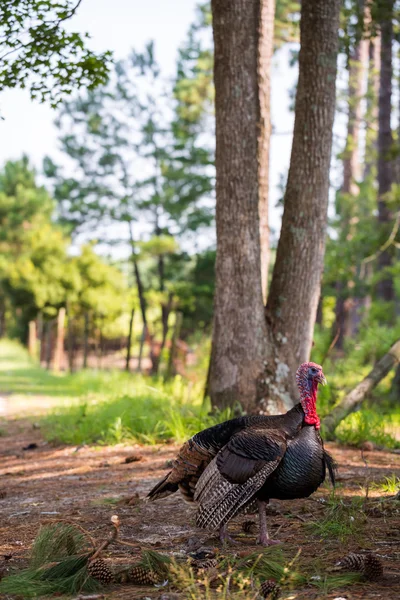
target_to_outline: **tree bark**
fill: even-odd
[[[216,116],[216,217],[217,239],[216,276],[212,350],[209,387],[212,404],[221,408],[241,403],[245,410],[252,410],[260,397],[257,383],[264,372],[264,363],[267,359],[267,327],[265,322],[261,282],[260,237],[254,233],[259,232],[258,149],[260,106],[257,71],[261,0],[212,0],[214,51],[215,110]]]
[[[385,196],[391,189],[393,181],[393,166],[390,154],[392,148],[391,111],[392,85],[393,68],[392,63],[393,23],[393,0],[383,0],[380,25],[381,37],[381,62],[378,117],[379,117],[378,144],[378,220],[380,228],[387,237],[390,232],[390,224],[392,220],[392,215]],[[387,271],[392,265],[392,247],[379,254],[378,263],[380,271],[386,271],[377,285],[377,293],[379,298],[386,302],[392,302],[394,298],[394,291],[393,278]]]
[[[269,257],[270,252],[269,245],[269,163],[271,128],[271,116],[270,112],[271,96],[271,73],[274,39],[274,26],[275,0],[260,0],[260,17],[258,51],[258,83],[260,110],[260,126],[258,158],[259,162],[259,208],[260,230],[261,262],[261,283],[264,306],[266,304],[268,283]]]
[[[300,31],[301,35],[301,47],[299,55],[299,78],[296,97],[294,134],[288,179],[284,202],[284,210],[281,233],[266,312],[274,331],[278,356],[277,371],[285,372],[281,387],[286,389],[291,399],[297,396],[294,374],[299,364],[308,360],[312,343],[313,331],[319,295],[325,247],[333,119],[335,111],[335,90],[340,0],[303,0],[302,6]]]
[[[357,409],[370,392],[389,372],[392,368],[400,362],[400,340],[398,340],[375,366],[365,379],[360,383],[348,394],[342,400],[323,421],[327,434],[331,436],[339,423],[349,414]]]
[[[260,236],[254,236],[254,231],[259,231],[257,153],[257,124],[261,115],[257,75],[258,35],[261,1],[230,0],[213,0],[214,68],[216,115],[216,197],[217,248],[214,323],[209,388],[212,404],[221,408],[239,403],[248,411],[282,412],[293,405],[297,396],[294,376],[298,365],[309,357],[319,293],[325,242],[333,117],[335,108],[335,88],[340,0],[306,0],[302,1],[300,68],[297,94],[294,136],[282,227],[265,320],[262,299],[260,253]]]

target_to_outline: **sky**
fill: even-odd
[[[83,0],[76,15],[69,23],[69,28],[81,32],[89,32],[91,36],[90,47],[99,51],[112,50],[116,59],[125,57],[132,48],[140,50],[150,40],[155,39],[156,57],[165,76],[174,76],[178,46],[184,41],[190,25],[194,19],[197,0]],[[0,113],[4,118],[0,123],[0,164],[9,159],[19,159],[23,153],[28,155],[35,166],[40,169],[43,157],[48,154],[57,162],[64,160],[58,149],[57,131],[53,123],[57,113],[51,107],[31,101],[27,90],[9,90],[0,95]],[[288,91],[296,82],[296,70],[288,67],[288,50],[283,50],[274,60],[272,79],[272,120],[275,133],[271,143],[270,184],[271,227],[276,231],[280,222],[280,210],[275,207],[280,194],[277,188],[281,174],[287,171],[290,156],[293,115],[289,110],[289,98]]]

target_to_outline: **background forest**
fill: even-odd
[[[38,31],[32,45],[42,48],[38,56],[19,54],[11,63],[18,33],[13,14],[0,61],[0,89],[27,86],[33,98],[52,103],[63,157],[46,156],[41,170],[34,169],[27,155],[6,162],[0,169],[0,336],[26,345],[34,365],[39,363],[54,374],[33,369],[38,385],[65,385],[69,396],[82,396],[83,402],[46,417],[49,437],[64,441],[118,441],[132,437],[154,441],[171,437],[179,440],[215,418],[220,420],[239,410],[254,410],[255,396],[217,391],[219,342],[217,326],[211,355],[214,306],[220,311],[218,297],[214,305],[216,248],[215,199],[215,94],[213,78],[214,53],[210,4],[202,3],[178,53],[175,79],[165,77],[157,62],[157,39],[120,60],[84,53],[84,42],[70,34],[76,81],[69,80],[65,64],[53,66]],[[323,417],[357,385],[400,337],[400,102],[400,4],[391,0],[345,0],[341,5],[333,146],[329,184],[329,205],[322,285],[319,293],[319,263],[308,262],[303,279],[311,291],[278,325],[291,346],[306,338],[298,356],[305,356],[311,346],[311,359],[323,366],[330,385],[320,393],[320,412]],[[259,176],[260,202],[261,288],[269,322],[277,305],[279,268],[274,270],[280,231],[268,226],[268,210],[279,219],[291,200],[290,175],[281,169],[281,199],[276,206],[269,201],[269,136],[284,131],[286,124],[270,122],[271,62],[288,56],[288,68],[299,68],[300,2],[277,0],[274,14],[264,15],[265,32],[273,26],[273,42],[260,53],[264,66],[260,100],[263,135]],[[400,371],[399,367],[382,380],[359,410],[344,419],[334,433],[340,440],[353,444],[369,441],[392,448],[400,443]],[[242,313],[228,310],[232,334],[242,341]],[[240,294],[229,276],[222,289],[240,306]],[[303,162],[307,152],[293,145],[291,165]],[[26,362],[19,347],[7,341],[2,348]],[[82,411],[96,415],[89,431],[82,421]],[[311,319],[313,332],[308,340],[305,326]],[[240,246],[232,228],[229,244]],[[4,388],[13,389],[12,378],[3,380]],[[293,375],[293,359],[284,357]],[[152,414],[144,408],[150,400],[154,410]],[[51,68],[49,84],[42,75]],[[134,417],[146,413],[145,424]],[[252,356],[245,340],[242,351]],[[293,384],[287,375],[286,393]],[[314,220],[312,202],[308,220]],[[30,11],[36,2],[27,2]]]

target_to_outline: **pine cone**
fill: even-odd
[[[193,561],[193,568],[198,571],[204,571],[215,568],[218,566],[218,561],[214,558],[212,558],[207,560],[203,560]]]
[[[365,578],[372,581],[380,578],[383,574],[383,566],[381,561],[376,555],[372,554],[367,554],[364,558],[364,565],[363,574]]]
[[[158,578],[156,574],[152,571],[146,568],[141,565],[135,565],[128,571],[128,580],[132,583],[138,585],[153,585],[158,582]]]
[[[99,581],[105,584],[109,584],[113,579],[113,575],[111,570],[107,564],[103,559],[97,559],[89,563],[87,568],[90,576]]]
[[[338,565],[344,570],[351,571],[363,571],[365,562],[365,556],[360,554],[351,553],[339,561]]]
[[[270,579],[263,582],[260,587],[260,592],[263,598],[267,598],[271,600],[276,600],[279,596],[280,592],[280,588],[274,580]]]
[[[251,520],[247,520],[243,522],[242,527],[243,532],[248,533],[255,533],[257,529],[257,526],[255,522]]]

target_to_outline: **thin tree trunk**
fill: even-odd
[[[146,325],[143,325],[142,333],[140,341],[139,351],[138,358],[137,371],[141,373],[142,367],[142,362],[144,346],[147,334],[147,329]]]
[[[267,330],[264,313],[261,283],[260,236],[253,233],[260,231],[258,180],[258,146],[260,114],[260,103],[257,74],[259,33],[261,9],[260,0],[212,0],[213,32],[215,49],[214,56],[215,106],[216,120],[216,216],[217,238],[216,275],[212,352],[209,387],[212,404],[221,408],[239,403],[247,410],[252,410],[259,399],[258,381],[263,378],[264,364],[267,358]]]
[[[173,301],[173,295],[169,294],[168,300],[166,304],[163,303],[161,306],[162,322],[162,338],[158,354],[152,354],[152,363],[151,374],[154,375],[158,374],[162,355],[163,350],[164,350],[169,328],[168,324],[169,316],[171,312]]]
[[[129,372],[130,370],[131,350],[132,342],[133,326],[135,310],[133,309],[132,308],[131,313],[129,326],[129,330],[127,342],[127,348],[126,361],[125,370]]]
[[[66,312],[64,307],[59,309],[57,319],[57,328],[55,348],[53,365],[53,369],[55,372],[59,372],[61,368],[62,361],[64,349],[64,343],[65,327],[64,329],[65,321],[65,314]]]
[[[46,336],[45,355],[46,367],[49,371],[51,365],[52,353],[52,329],[53,321],[46,321]]]
[[[323,326],[323,300],[322,293],[319,298],[318,304],[317,306],[316,321],[315,321],[319,326]]]
[[[179,339],[183,316],[181,312],[177,312],[176,315],[175,325],[174,327],[168,363],[165,378],[167,380],[171,378],[175,373],[174,362],[176,354],[176,344]]]
[[[0,338],[4,338],[6,331],[6,309],[5,300],[2,300],[0,304]]]
[[[84,325],[83,352],[83,368],[86,369],[87,367],[88,358],[89,342],[89,315],[86,311],[84,317]]]
[[[392,148],[391,111],[392,83],[393,69],[392,65],[393,17],[393,0],[383,0],[380,26],[381,34],[381,61],[379,103],[378,161],[378,219],[379,225],[385,236],[389,235],[392,215],[385,195],[390,192],[393,181],[393,166],[390,154]],[[377,290],[378,297],[385,302],[392,302],[394,298],[394,292],[393,277],[387,271],[392,265],[392,247],[379,254],[378,261],[380,272],[385,271],[378,283]]]
[[[380,32],[376,36],[370,39],[369,44],[369,62],[367,92],[367,103],[365,120],[366,124],[365,164],[364,173],[364,180],[375,175],[378,151],[377,145],[378,133],[378,104],[380,84],[380,64],[381,42]]]
[[[68,362],[69,372],[72,373],[74,372],[74,350],[73,323],[73,319],[69,313],[68,317],[67,334],[67,342]]]
[[[129,222],[129,231],[131,246],[131,259],[133,267],[137,288],[140,307],[142,316],[143,324],[147,329],[147,305],[145,295],[144,288],[139,269],[135,253],[134,252],[134,243],[135,245],[133,234],[132,224],[133,223]]]
[[[323,421],[323,425],[325,426],[327,433],[331,436],[339,423],[349,414],[357,409],[371,391],[389,372],[392,368],[400,362],[400,340],[398,340],[374,367],[364,380],[360,383],[350,392],[342,400]]]
[[[294,374],[299,364],[309,359],[316,313],[319,296],[325,246],[333,120],[335,111],[335,90],[340,0],[303,0],[301,16],[301,47],[299,55],[299,78],[296,97],[294,133],[290,166],[284,204],[282,227],[267,306],[267,315],[274,329],[278,357],[272,371],[273,384],[270,388],[270,397],[277,394],[287,398],[286,404],[292,404],[297,395]],[[276,392],[277,382],[281,389]]]
[[[271,128],[270,104],[271,100],[271,72],[274,38],[274,26],[275,0],[261,0],[258,51],[258,81],[260,108],[260,130],[258,155],[259,165],[259,207],[260,229],[261,263],[261,284],[264,304],[266,305],[268,281],[269,255],[269,163]]]
[[[33,358],[36,358],[36,347],[37,333],[36,322],[37,321],[33,320],[29,322],[28,348],[29,355]]]
[[[38,354],[39,360],[39,364],[41,364],[44,359],[44,323],[42,313],[39,313],[38,317],[37,318],[37,338],[39,342]]]

